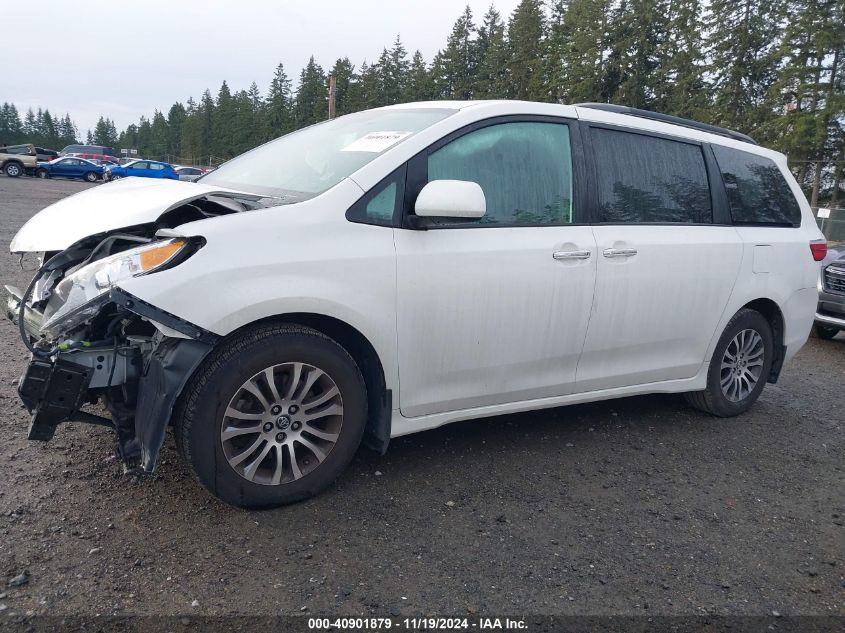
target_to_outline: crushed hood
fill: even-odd
[[[10,251],[14,253],[63,250],[84,237],[117,229],[156,221],[162,214],[181,205],[209,195],[242,195],[249,198],[257,198],[257,196],[219,187],[205,185],[201,183],[163,179],[127,178],[86,190],[61,200],[47,207],[34,216],[17,232],[10,245]]]

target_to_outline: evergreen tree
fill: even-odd
[[[794,160],[799,161],[799,182],[810,190],[810,204],[817,207],[822,181],[822,176],[828,162],[836,155],[845,119],[845,98],[842,75],[845,70],[845,2],[818,0],[798,0],[790,3],[782,45],[779,52],[783,59],[783,65],[770,93],[775,106],[784,113],[770,124],[770,139]]]
[[[605,55],[608,43],[608,23],[607,18],[610,8],[610,0],[556,0],[552,7],[552,14],[547,45],[546,73],[550,98],[554,101],[569,103],[600,101],[602,97],[602,83],[605,71]]]
[[[701,0],[672,0],[667,7],[667,33],[659,53],[660,59],[657,78],[655,110],[691,119],[706,119],[709,105],[708,93],[705,83],[704,37],[703,9]]]
[[[0,145],[18,143],[23,140],[23,136],[22,123],[17,109],[14,104],[4,102],[0,108]]]
[[[22,131],[25,137],[32,138],[36,136],[38,132],[35,115],[32,108],[28,108],[23,121]]]
[[[782,30],[782,0],[712,0],[710,4],[709,35],[707,41],[710,60],[711,89],[715,94],[711,117],[713,123],[746,132],[753,132],[765,122],[768,116],[761,107],[776,77],[778,62],[777,52]]]
[[[303,127],[326,119],[328,114],[326,77],[321,66],[317,63],[312,55],[300,75],[299,85],[295,99],[295,119],[297,127]]]
[[[409,77],[410,64],[407,58],[407,52],[402,43],[399,35],[397,35],[393,45],[389,51],[384,51],[383,58],[379,61],[382,98],[386,105],[402,102]]]
[[[548,96],[543,77],[544,19],[541,0],[521,0],[510,18],[507,35],[510,49],[510,56],[508,64],[509,86],[509,97],[528,100],[546,100]]]
[[[268,140],[285,134],[293,129],[293,119],[292,104],[291,83],[284,70],[283,64],[279,63],[275,71],[264,106],[265,123],[264,130],[264,139]]]
[[[111,119],[100,116],[95,126],[92,137],[94,145],[101,145],[111,147],[117,146],[118,142],[118,136],[115,125]],[[44,119],[42,113],[42,125]]]
[[[410,62],[403,100],[406,102],[423,101],[429,100],[433,98],[433,89],[431,81],[431,76],[427,68],[426,63],[420,51],[416,49]]]
[[[161,111],[155,110],[150,127],[150,137],[148,150],[145,155],[150,158],[161,160],[175,160],[175,156],[169,156],[169,133],[167,121]]]
[[[612,45],[609,55],[607,72],[605,76],[603,95],[609,101],[638,108],[653,109],[657,100],[661,59],[659,54],[664,49],[667,32],[667,6],[671,0],[622,0],[612,15],[612,22],[609,28]]]
[[[436,64],[438,70],[435,76],[435,92],[439,98],[456,99],[471,99],[473,95],[473,88],[476,80],[477,66],[477,56],[475,36],[475,27],[470,7],[467,5],[461,15],[455,23],[449,36],[444,50],[437,55]]]
[[[508,83],[507,67],[509,59],[509,50],[505,35],[505,26],[500,14],[492,4],[483,17],[482,23],[478,30],[478,35],[476,45],[476,56],[477,60],[475,85],[473,91],[474,98],[481,99],[493,99],[506,97],[508,93]]]
[[[167,120],[167,153],[171,156],[173,161],[180,161],[182,156],[182,140],[183,130],[187,115],[185,108],[181,103],[175,102],[168,111]]]
[[[230,90],[225,79],[220,88],[214,108],[212,120],[211,153],[222,158],[230,158],[232,154],[232,149],[235,143],[232,127],[234,115],[234,104]]]

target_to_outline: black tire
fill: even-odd
[[[814,332],[817,338],[825,340],[829,340],[834,338],[840,330],[838,328],[817,323],[814,326]]]
[[[45,179],[49,178],[49,174],[47,170],[42,168],[43,169],[37,169],[35,173],[36,177],[43,179]]]
[[[84,176],[84,178],[87,182],[92,183],[97,182],[98,178],[98,175],[94,172],[86,172]]]
[[[741,414],[748,410],[755,402],[764,388],[771,370],[774,354],[773,336],[770,324],[759,312],[749,309],[742,309],[734,315],[726,327],[716,346],[709,366],[706,390],[684,394],[688,403],[699,410],[720,417],[729,417]],[[761,337],[763,348],[763,361],[760,376],[748,395],[737,401],[730,400],[722,390],[722,362],[728,347],[737,335],[744,330],[753,330]]]
[[[314,330],[298,326],[276,324],[252,328],[221,344],[197,371],[186,387],[175,416],[175,432],[178,447],[190,465],[197,480],[214,495],[232,505],[253,509],[274,507],[296,502],[313,496],[332,484],[352,459],[360,444],[367,418],[367,402],[366,387],[358,367],[346,350],[333,340]],[[224,450],[221,432],[225,413],[232,399],[249,379],[269,367],[290,362],[305,363],[321,369],[334,381],[342,400],[342,422],[337,439],[322,461],[298,479],[278,484],[251,482],[230,465]]]
[[[24,173],[24,169],[20,163],[12,161],[7,163],[4,167],[4,171],[7,177],[18,177]]]

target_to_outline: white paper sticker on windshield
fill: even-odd
[[[340,151],[357,152],[365,152],[380,153],[411,134],[411,132],[393,131],[381,131],[377,132],[371,132],[347,145]]]

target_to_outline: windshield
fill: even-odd
[[[327,190],[374,159],[380,154],[422,130],[452,114],[455,110],[441,109],[391,109],[366,111],[348,115],[286,135],[248,152],[224,164],[214,171],[197,180],[203,184],[226,187],[266,196],[289,197],[299,200],[310,198]]]

